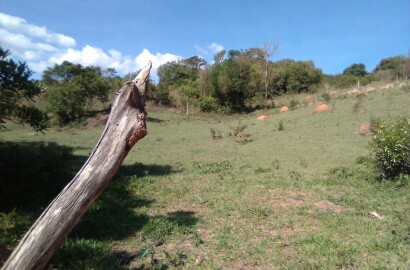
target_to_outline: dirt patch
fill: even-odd
[[[289,110],[288,106],[285,106],[281,107],[280,111],[281,113],[286,112],[290,111]]]
[[[305,202],[306,201],[302,200],[291,198],[277,198],[279,199],[275,199],[274,202],[275,206],[284,207],[295,206],[299,206],[304,204]]]
[[[318,104],[315,109],[315,112],[326,112],[330,111],[330,107],[326,104]]]
[[[317,211],[330,211],[335,213],[339,213],[343,212],[348,209],[342,206],[337,205],[327,200],[319,200],[315,194],[296,190],[288,189],[279,189],[277,190],[269,190],[269,193],[273,194],[273,198],[270,199],[270,201],[274,206],[287,208],[288,207],[294,207],[306,205],[314,205]]]
[[[308,226],[307,227],[291,226],[293,227],[285,225],[281,230],[282,237],[283,236],[288,236],[297,233],[309,232],[316,231],[318,230],[318,226],[317,221],[315,218],[311,217],[309,217],[307,221],[308,222]]]
[[[345,211],[346,209],[343,207],[335,204],[331,202],[326,200],[323,200],[315,203],[314,204],[319,210],[324,211],[330,211],[336,213],[341,213]]]
[[[359,134],[364,135],[370,133],[370,129],[371,127],[369,122],[366,122],[362,124],[361,125],[358,130]]]
[[[264,121],[270,117],[269,115],[262,115],[256,118],[258,119],[256,120],[260,121]]]

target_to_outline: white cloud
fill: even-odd
[[[201,47],[197,45],[195,45],[194,48],[202,55],[207,55],[209,53],[208,50]]]
[[[6,30],[0,28],[0,42],[2,46],[10,50],[19,54],[23,54],[25,50],[31,50],[35,49],[35,50],[51,52],[57,51],[57,48],[50,44],[42,42],[34,42],[24,35],[19,33],[13,33]]]
[[[200,46],[196,45],[194,47],[199,53],[201,57],[205,57],[210,55],[212,56],[221,51],[225,48],[221,45],[215,42],[214,42],[209,45],[208,45],[204,48]]]
[[[145,49],[137,56],[134,59],[130,56],[123,56],[121,52],[114,50],[109,50],[108,53],[99,48],[97,48],[87,45],[82,50],[78,50],[70,48],[63,53],[49,58],[48,62],[60,64],[64,61],[67,61],[81,64],[85,66],[93,65],[102,67],[104,68],[113,67],[119,72],[124,74],[137,71],[145,66],[150,60],[152,63],[152,74],[156,73],[157,68],[164,63],[181,59],[181,57],[168,53],[163,54],[159,53],[153,54],[147,49]]]
[[[74,38],[61,34],[57,33],[53,33],[43,26],[39,26],[28,23],[25,19],[19,17],[13,16],[6,14],[0,12],[0,27],[6,30],[36,39],[40,39],[48,43],[53,43],[60,46],[67,47],[75,46],[76,43]]]
[[[92,65],[104,68],[114,68],[121,74],[125,74],[139,70],[151,61],[153,65],[151,73],[154,77],[159,66],[167,62],[181,59],[182,57],[169,53],[159,53],[153,54],[148,49],[144,49],[136,56],[124,55],[120,52],[113,49],[106,51],[100,48],[88,45],[80,49],[75,48],[76,42],[73,38],[63,34],[50,32],[46,27],[28,23],[25,19],[18,17],[5,14],[0,12],[0,46],[11,51],[13,55],[17,55],[21,60],[26,61],[29,66],[32,70],[40,73],[48,67],[52,67],[55,64],[60,64],[65,61],[88,66]]]
[[[168,53],[162,54],[157,52],[154,56],[149,50],[145,49],[135,58],[135,60],[139,68],[140,68],[144,67],[150,60],[152,63],[152,68],[156,70],[159,66],[168,62],[175,61],[176,61],[183,58],[182,57]]]
[[[217,43],[213,42],[212,44],[208,46],[208,49],[211,50],[212,53],[217,53],[225,49],[224,48],[222,45],[221,45]]]

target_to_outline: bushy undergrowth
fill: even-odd
[[[125,269],[120,264],[118,259],[115,259],[115,255],[111,253],[111,247],[109,243],[100,241],[84,239],[68,239],[63,244],[59,251],[53,257],[47,269]]]
[[[370,144],[370,148],[372,152],[372,162],[375,169],[383,179],[397,179],[401,174],[410,175],[410,118],[406,117],[401,117],[392,123],[388,123],[377,119],[371,120],[371,126],[372,138]]]
[[[72,175],[74,160],[71,148],[64,146],[60,146],[54,143],[19,143],[0,143],[0,210],[9,210],[15,208],[39,209],[38,207],[44,206],[56,196],[70,179]]]

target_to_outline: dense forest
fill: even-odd
[[[410,74],[410,57],[398,56],[382,59],[373,71],[368,72],[364,64],[355,63],[345,68],[341,74],[333,75],[324,74],[320,68],[316,67],[313,61],[297,61],[289,58],[274,62],[268,59],[278,48],[251,48],[244,50],[221,51],[215,55],[211,64],[198,56],[194,56],[163,64],[158,69],[158,83],[151,81],[149,99],[156,105],[178,107],[187,111],[193,107],[203,112],[236,113],[251,111],[260,108],[274,107],[275,96],[302,93],[313,93],[323,89],[333,89],[353,87],[357,85],[364,86],[374,81],[383,81],[407,79]],[[33,73],[25,63],[12,61],[9,50],[1,49],[1,100],[0,120],[8,119],[31,124],[35,130],[42,130],[50,124],[63,126],[75,122],[79,122],[96,109],[96,103],[100,104],[99,110],[109,109],[115,91],[119,89],[124,81],[132,79],[135,74],[128,74],[122,77],[112,68],[105,69],[95,66],[84,66],[65,61],[48,68],[44,72],[40,81],[29,80]],[[33,102],[40,94],[46,102],[41,109]]]

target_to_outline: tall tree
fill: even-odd
[[[359,63],[361,64],[353,64],[344,70],[343,73],[345,75],[352,75],[358,77],[363,77],[368,74],[367,73],[365,66],[366,65]]]
[[[118,86],[118,79],[115,79],[115,70],[107,70],[105,78],[100,67],[91,66],[87,67],[77,64],[75,64],[65,61],[61,64],[55,64],[54,67],[48,68],[43,74],[43,81],[48,88],[47,91],[51,112],[56,115],[59,124],[65,124],[80,117],[84,116],[84,112],[90,112],[96,101],[105,102],[108,100],[108,94],[111,88]]]
[[[265,106],[267,106],[269,88],[271,80],[271,75],[272,77],[273,73],[270,69],[271,65],[269,65],[269,58],[276,53],[279,49],[279,44],[272,45],[271,43],[266,42],[264,45],[263,49],[264,67],[264,76],[263,74],[264,80],[265,100]]]
[[[275,75],[272,79],[272,83],[278,95],[286,93],[294,93],[309,92],[317,88],[320,83],[321,83],[323,75],[321,70],[315,67],[313,61],[295,61],[290,59],[286,59],[274,63],[276,71]]]
[[[33,73],[24,62],[16,62],[10,58],[8,58],[10,52],[0,47],[0,123],[4,123],[5,118],[20,123],[27,123],[37,131],[41,131],[47,128],[49,119],[46,113],[39,110],[33,104],[34,98],[40,94],[42,90],[38,82],[29,79]]]
[[[391,57],[382,59],[378,65],[376,67],[374,71],[376,74],[386,72],[390,75],[390,79],[398,79],[401,77],[406,78],[406,70],[405,57],[403,56],[397,56],[395,57]]]

